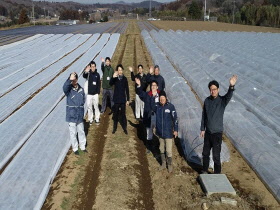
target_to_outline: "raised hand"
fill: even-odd
[[[174,135],[176,139],[178,136],[178,132],[176,131],[174,131]]]
[[[150,75],[151,74],[154,74],[154,67],[151,66],[149,70]]]
[[[141,86],[141,82],[139,78],[135,78],[135,81],[138,86]]]
[[[231,86],[234,86],[235,85],[238,78],[237,75],[233,75],[230,79],[229,81]]]
[[[90,66],[88,65],[85,70],[85,71],[87,74],[90,70]]]
[[[70,80],[72,81],[76,79],[76,73],[74,71],[72,74],[71,72]]]
[[[130,66],[128,67],[130,72],[133,72],[133,68]]]
[[[118,77],[118,73],[119,72],[115,71],[113,77],[114,78]]]
[[[102,63],[106,62],[105,61],[105,59],[103,58],[101,58]]]

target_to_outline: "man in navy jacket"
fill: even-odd
[[[88,113],[88,119],[91,125],[93,121],[93,107],[94,105],[95,117],[95,123],[99,124],[100,115],[99,106],[98,108],[99,103],[100,85],[100,76],[96,68],[96,63],[93,61],[92,60],[85,70],[85,71],[82,76],[88,80],[88,93],[86,97]]]
[[[117,125],[120,117],[120,123],[123,129],[125,134],[128,134],[127,129],[126,107],[127,106],[129,105],[129,99],[130,101],[128,82],[127,78],[124,76],[123,71],[124,70],[122,65],[120,64],[116,67],[116,71],[111,79],[109,84],[112,86],[114,85],[114,91],[113,100],[114,104],[113,109],[113,120],[114,122],[113,129],[112,133],[114,134],[115,133],[117,129]]]
[[[78,83],[78,77],[77,73],[73,72],[64,84],[63,89],[64,92],[67,97],[66,114],[66,120],[69,124],[70,138],[73,150],[76,155],[79,155],[78,148],[78,142],[76,136],[78,131],[80,149],[85,152],[88,152],[85,148],[86,142],[86,137],[84,131],[84,127],[83,120],[84,114],[85,94],[83,89]]]
[[[174,105],[167,101],[167,99],[165,91],[161,91],[159,95],[159,103],[156,103],[154,110],[156,114],[156,134],[159,138],[160,144],[160,148],[162,164],[161,163],[160,170],[162,170],[166,168],[165,148],[166,148],[166,154],[167,158],[168,170],[170,172],[172,172],[172,140],[174,134],[175,138],[178,136],[178,127],[177,114]]]
[[[219,83],[214,80],[208,83],[208,87],[210,92],[210,96],[205,99],[203,108],[201,124],[201,130],[200,137],[204,139],[203,154],[202,152],[203,160],[203,169],[202,173],[207,174],[210,158],[209,159],[211,147],[213,150],[214,174],[221,174],[221,167],[220,156],[222,140],[223,126],[223,117],[225,109],[227,105],[232,97],[234,89],[235,84],[237,80],[237,76],[233,75],[230,79],[230,86],[226,95],[222,96],[219,95]]]

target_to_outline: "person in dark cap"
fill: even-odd
[[[152,81],[157,81],[158,85],[158,90],[160,91],[165,90],[165,82],[164,78],[160,75],[160,69],[158,65],[153,66],[155,67],[150,67],[150,70],[148,74],[147,75],[146,80],[149,85]]]
[[[172,146],[173,134],[175,137],[175,139],[178,135],[178,123],[176,110],[174,106],[174,105],[167,101],[167,99],[165,91],[160,91],[159,96],[159,102],[155,104],[154,109],[155,114],[156,112],[156,134],[159,138],[160,143],[160,147],[161,159],[162,163],[160,167],[160,171],[166,168],[166,157],[167,155],[167,160],[168,170],[170,174],[173,170],[172,165]]]
[[[209,159],[211,147],[212,148],[214,165],[214,174],[221,174],[221,165],[220,156],[222,140],[223,126],[223,117],[225,109],[227,105],[231,99],[233,95],[234,87],[237,80],[237,76],[233,75],[229,81],[230,85],[227,93],[223,96],[219,96],[219,83],[214,80],[208,83],[208,87],[210,92],[210,96],[205,99],[203,108],[201,124],[201,129],[200,137],[204,139],[204,143],[202,155],[203,157],[203,168],[202,173],[207,175],[208,171],[210,158]]]

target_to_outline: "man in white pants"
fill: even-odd
[[[87,153],[87,150],[85,149],[86,143],[86,138],[84,130],[83,118],[84,114],[85,94],[83,89],[78,83],[78,77],[77,73],[73,72],[64,84],[63,89],[64,92],[67,97],[66,114],[66,120],[69,124],[70,138],[73,150],[76,155],[79,155],[78,148],[78,142],[76,136],[78,131],[79,142],[79,146],[82,151]]]
[[[96,63],[93,61],[91,61],[89,65],[86,68],[84,74],[83,72],[83,77],[87,79],[88,81],[88,92],[86,102],[87,100],[88,118],[90,125],[93,123],[93,108],[94,106],[95,114],[95,123],[98,124],[99,124],[100,118],[100,113],[98,105],[99,105],[100,84],[100,76],[96,68]]]
[[[132,67],[129,67],[129,69],[131,73],[131,80],[134,81],[135,81],[135,78],[139,79],[141,83],[141,87],[143,90],[145,92],[147,88],[146,81],[146,76],[143,72],[143,67],[140,63],[140,65],[138,65],[138,72],[135,76]],[[135,103],[135,115],[137,120],[140,120],[141,117],[143,120],[144,113],[144,101],[142,101],[137,93],[137,85],[135,82],[135,90],[136,94]]]

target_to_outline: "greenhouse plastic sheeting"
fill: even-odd
[[[95,34],[86,42],[80,46],[79,46],[83,40],[77,41],[77,40],[72,43],[68,43],[73,45],[72,48],[80,47],[70,53],[66,56],[61,59],[48,67],[42,72],[36,75],[27,81],[23,83],[17,87],[7,94],[0,98],[0,122],[4,120],[8,116],[19,106],[34,93],[39,89],[45,85],[67,66],[69,65],[77,58],[87,50],[91,45],[89,44],[95,43],[98,38],[101,34]]]
[[[8,49],[7,51],[9,52],[4,51],[0,53],[2,54],[0,60],[2,64],[6,59],[10,59],[10,57],[18,58],[26,57],[34,52],[34,51],[37,53],[43,52],[40,50],[45,50],[46,45],[47,46],[49,47],[52,44],[58,44],[63,35],[61,34],[56,35],[50,34],[42,36],[38,39],[34,40],[34,42],[29,43],[29,42],[24,45],[23,47],[19,46],[18,49],[16,47],[12,49]],[[44,47],[44,48],[40,48],[40,47]]]
[[[224,120],[224,131],[238,150],[269,187],[279,201],[280,199],[280,170],[278,161],[280,158],[280,137],[279,133],[280,121],[280,104],[279,89],[280,67],[280,60],[278,59],[280,38],[279,34],[264,33],[230,32],[194,32],[170,31],[166,32],[162,30],[158,33],[152,30],[151,35],[159,46],[195,90],[201,100],[210,95],[207,86],[210,80],[216,79],[220,84],[220,91],[222,96],[227,91],[229,84],[229,79],[233,73],[239,76],[234,95],[226,110]]]
[[[202,109],[201,104],[197,100],[194,94],[186,83],[182,77],[174,68],[165,55],[161,50],[154,42],[150,36],[147,31],[143,31],[142,34],[146,45],[152,57],[155,64],[159,64],[161,72],[160,73],[165,79],[167,96],[174,105],[178,114],[179,132],[178,134],[182,144],[185,155],[188,160],[197,164],[201,164],[203,144],[203,139],[199,138],[201,117]],[[222,146],[221,157],[221,162],[229,161],[230,157],[229,151],[226,145],[223,142]],[[213,169],[212,157],[210,165]]]
[[[34,35],[30,37],[24,39],[13,43],[1,46],[0,47],[0,51],[2,51],[6,49],[11,49],[13,47],[18,46],[24,43],[32,41],[38,38],[44,34],[37,34],[35,35]]]
[[[72,71],[73,72],[85,67],[88,62],[98,53],[100,52],[103,47],[107,42],[110,35],[108,34],[103,34],[100,39],[96,42],[94,46],[89,50],[64,72],[41,91],[30,101],[8,118],[3,122],[2,122],[0,127],[1,139],[2,146],[0,148],[0,170],[4,165],[15,153],[21,146],[29,137],[61,99],[63,95],[60,90],[61,90],[61,84],[63,84]],[[90,47],[93,43],[89,44]]]
[[[67,124],[65,121],[65,107],[66,101],[65,97],[55,108],[32,135],[24,146],[20,150],[16,156],[4,171],[0,178],[0,183],[2,187],[0,189],[0,201],[2,209],[40,209],[43,204],[51,183],[60,167],[70,147],[69,133]],[[70,72],[77,71],[78,74],[81,74],[85,66],[95,57],[98,52],[96,49],[100,50],[102,49],[101,53],[112,55],[113,52],[107,50],[115,49],[117,44],[119,35],[117,34],[113,34],[110,40],[102,50],[103,45],[100,42],[100,45],[96,44],[77,61],[70,68],[66,75],[62,75],[63,82],[59,84],[59,91],[61,94],[63,84]],[[104,40],[108,39],[108,33],[105,38]]]
[[[1,86],[0,91],[0,95],[2,95],[13,88],[41,71],[45,68],[59,60],[67,54],[74,50],[76,47],[84,42],[88,39],[90,35],[74,35],[73,37],[69,38],[64,42],[62,42],[58,45],[51,45],[51,47],[48,47],[48,51],[44,51],[45,55],[44,56],[38,55],[36,51],[31,56],[35,62],[31,61],[25,58],[25,62],[30,61],[31,63],[24,67],[19,70],[15,71],[16,67],[13,65],[10,67],[13,69],[7,68],[11,72],[8,76],[4,76],[4,77],[0,79],[0,84]],[[2,72],[4,73],[8,71],[1,70],[0,73],[0,76]],[[22,62],[17,65],[24,65]],[[17,80],[14,79],[16,73]],[[36,62],[34,58],[37,58]],[[56,47],[53,49],[51,48]]]

